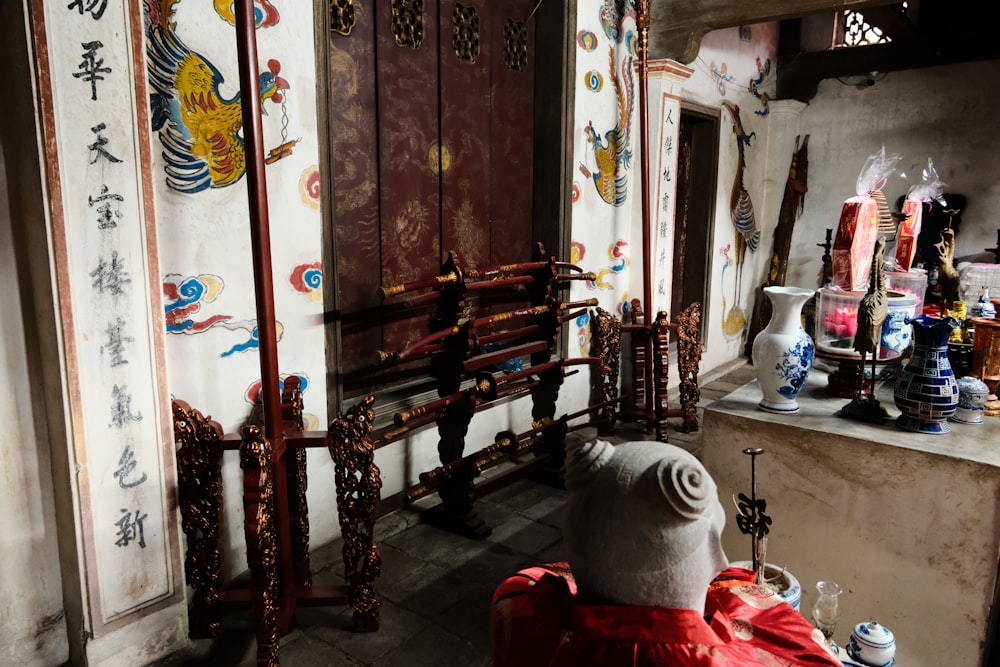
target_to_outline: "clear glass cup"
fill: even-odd
[[[827,640],[831,640],[841,615],[840,602],[840,596],[843,592],[841,586],[832,581],[820,581],[816,585],[819,596],[813,606],[813,617],[816,627],[820,629]]]

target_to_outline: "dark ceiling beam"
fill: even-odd
[[[651,0],[650,14],[649,59],[672,59],[685,64],[690,63],[696,58],[703,36],[712,30],[797,17],[814,13],[851,8],[862,9],[887,4],[886,0],[768,0],[763,2],[724,0]]]
[[[932,47],[914,49],[911,45],[895,43],[840,48],[821,52],[803,53],[779,57],[777,65],[776,99],[795,99],[808,102],[815,96],[820,81],[826,79],[869,75],[873,72],[881,73],[971,61],[1000,59],[1000,43],[990,40],[972,40],[966,42],[961,49]]]

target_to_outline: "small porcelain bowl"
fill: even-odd
[[[852,659],[870,667],[892,667],[895,663],[895,639],[893,633],[888,629],[874,621],[856,625],[847,646],[847,653]]]

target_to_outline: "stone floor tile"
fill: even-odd
[[[303,634],[320,643],[316,648],[321,649],[323,645],[335,646],[339,652],[355,662],[345,664],[371,665],[382,657],[404,647],[430,625],[428,618],[404,608],[390,601],[384,601],[380,611],[379,629],[375,632],[354,632],[352,626],[352,611],[348,608],[327,608],[301,609],[297,611],[296,618],[302,629],[298,634]],[[285,652],[282,648],[282,665],[285,666]]]
[[[559,541],[550,547],[537,554],[537,564],[555,563],[568,561],[568,554],[564,541]]]
[[[384,543],[415,555],[426,561],[446,565],[454,565],[473,558],[480,552],[489,548],[489,544],[482,541],[470,539],[426,524],[418,524],[400,534],[388,538]]]
[[[485,654],[471,643],[435,625],[431,625],[404,646],[397,649],[390,654],[372,663],[373,667],[487,667],[490,663],[489,653]]]
[[[335,646],[304,633],[298,633],[292,641],[280,646],[280,662],[283,667],[361,667],[364,663],[358,661],[348,655]]]
[[[495,588],[505,579],[522,568],[538,563],[538,557],[514,551],[505,545],[496,545],[489,550],[484,552],[477,558],[464,564],[453,571],[463,579],[465,589],[471,586],[480,585]]]
[[[515,516],[494,528],[492,534],[487,540],[497,544],[502,544],[511,550],[529,555],[533,555],[550,546],[561,539],[561,531],[553,526],[531,520],[522,516]]]
[[[490,634],[489,617],[492,598],[497,587],[474,584],[468,588],[467,595],[457,604],[432,620],[448,632],[468,641],[486,655],[490,649]]]
[[[461,574],[454,569],[432,563],[423,562],[410,568],[391,583],[384,582],[377,585],[377,589],[384,598],[414,612],[426,615],[433,615],[448,609],[462,599],[466,580]]]
[[[497,490],[488,496],[489,501],[495,504],[505,506],[516,512],[523,511],[545,498],[550,496],[556,489],[548,485],[525,479],[521,479],[503,488]]]
[[[731,382],[726,379],[720,379],[703,388],[702,391],[723,391],[727,394],[732,392],[742,387],[744,383]]]
[[[522,513],[526,518],[561,529],[563,520],[563,514],[566,498],[565,491],[553,490],[553,494],[539,501],[530,507],[526,508]]]

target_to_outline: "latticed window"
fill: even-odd
[[[842,17],[843,33],[843,40],[840,46],[859,46],[886,43],[892,42],[891,38],[884,34],[883,30],[867,21],[862,13],[854,10],[844,10]]]

